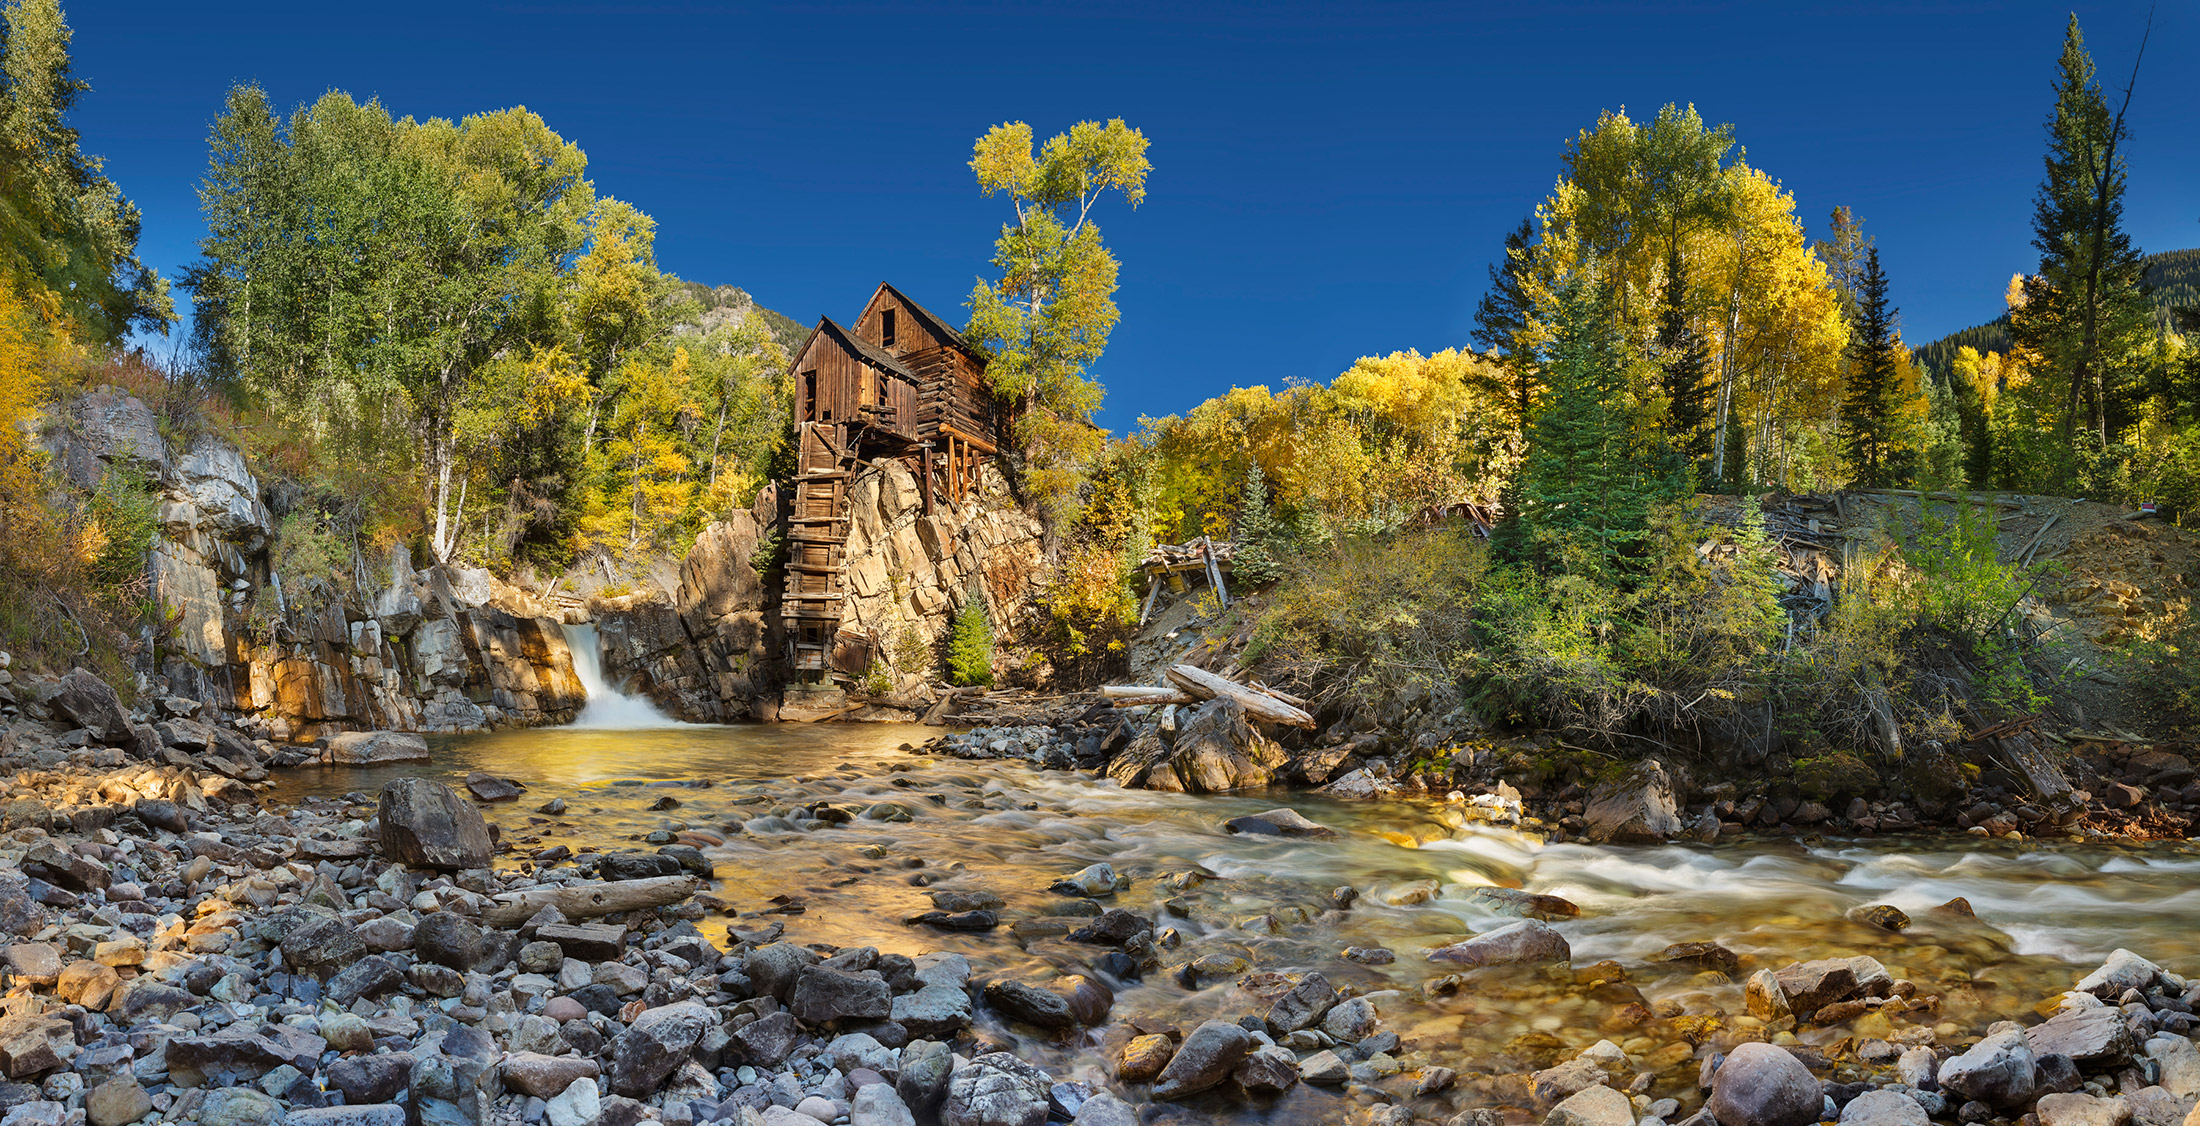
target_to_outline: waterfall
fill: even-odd
[[[663,714],[647,698],[628,695],[610,687],[602,678],[601,653],[596,630],[592,623],[564,625],[563,630],[571,652],[574,671],[588,699],[571,726],[579,728],[610,729],[639,729],[677,726],[677,722]]]

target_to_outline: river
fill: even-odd
[[[581,850],[651,849],[642,838],[662,829],[707,846],[724,910],[703,929],[722,943],[728,921],[750,931],[783,922],[788,940],[910,953],[949,948],[969,955],[980,976],[1041,981],[1089,969],[1100,950],[1050,937],[1018,938],[1009,924],[1064,910],[1049,883],[1101,860],[1132,878],[1114,901],[1177,929],[1182,944],[1162,951],[1164,967],[1120,991],[1114,1015],[1182,1023],[1248,1011],[1228,972],[1193,989],[1168,971],[1204,954],[1243,959],[1252,969],[1317,970],[1374,996],[1387,1024],[1439,1065],[1497,1071],[1545,1065],[1605,1036],[1638,1056],[1672,1046],[1683,1022],[1621,1013],[1613,994],[1560,974],[1484,971],[1463,990],[1427,997],[1422,986],[1444,972],[1422,950],[1512,921],[1475,902],[1469,888],[1492,884],[1562,897],[1580,906],[1580,917],[1559,921],[1578,970],[1611,958],[1657,1017],[1718,1013],[1747,1027],[1741,984],[1652,960],[1669,943],[1716,940],[1754,966],[1867,953],[1942,1002],[1934,1012],[1801,1034],[1814,1044],[1922,1025],[1946,1037],[1974,1033],[2063,990],[2116,946],[2131,948],[2179,971],[2200,969],[2200,855],[2187,845],[2019,844],[1968,839],[1767,841],[1707,846],[1613,847],[1544,843],[1509,828],[1465,823],[1442,802],[1343,803],[1301,793],[1217,796],[1119,790],[1105,781],[1008,762],[969,762],[909,752],[937,731],[894,725],[534,729],[434,740],[431,767],[304,767],[286,773],[286,796],[374,794],[388,778],[421,772],[459,784],[471,770],[514,778],[529,787],[522,799],[486,809],[518,854],[562,844]],[[989,890],[1006,900],[999,930],[963,934],[904,924],[940,890]],[[1327,840],[1229,835],[1222,822],[1285,804],[1340,834]],[[1096,1032],[1082,1042],[1025,1045],[1060,1075],[1102,1077]],[[792,815],[821,801],[857,813],[888,802],[907,813],[907,822],[862,817],[832,825]],[[1846,919],[1850,907],[1892,903],[1916,920],[1901,934]],[[1324,1091],[1302,1090],[1285,1101],[1305,1111],[1268,1120],[1318,1120]],[[1345,960],[1345,947],[1387,947],[1398,956],[1387,966]],[[1930,910],[1959,895],[1977,911],[1975,921]],[[1350,911],[1329,910],[1336,887],[1362,893]],[[560,816],[535,812],[553,797],[568,803]]]

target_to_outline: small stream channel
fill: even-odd
[[[1159,970],[1120,990],[1114,1016],[1191,1023],[1249,1011],[1230,971],[1190,988],[1169,969],[1210,954],[1221,969],[1314,970],[1373,995],[1386,1023],[1432,1064],[1496,1072],[1544,1066],[1604,1037],[1638,1057],[1677,1050],[1682,1022],[1625,1015],[1611,993],[1564,974],[1484,970],[1465,989],[1427,997],[1422,986],[1447,970],[1422,958],[1423,949],[1511,922],[1475,901],[1471,888],[1491,884],[1564,897],[1581,907],[1580,918],[1560,921],[1577,969],[1614,959],[1658,1018],[1723,1012],[1727,1027],[1748,1027],[1741,983],[1652,960],[1668,943],[1715,940],[1742,956],[1744,971],[1817,957],[1869,954],[1941,1001],[1937,1011],[1801,1034],[1815,1044],[1927,1025],[1946,1038],[1974,1033],[2062,991],[2115,947],[2129,947],[2183,973],[2200,969],[2200,852],[2184,844],[2136,846],[2008,844],[1959,838],[1642,847],[1547,845],[1511,829],[1467,823],[1441,802],[1340,803],[1301,793],[1217,796],[1120,790],[1107,782],[1005,762],[964,762],[903,751],[937,731],[901,725],[617,726],[592,704],[582,726],[435,739],[430,767],[307,767],[287,772],[285,797],[375,794],[388,778],[421,772],[459,782],[472,770],[518,779],[529,793],[486,811],[518,849],[645,850],[644,835],[667,829],[704,848],[717,865],[713,894],[729,907],[703,929],[722,943],[726,921],[752,931],[783,922],[787,939],[907,953],[949,948],[969,955],[980,979],[1089,973],[1100,949],[1013,930],[1015,922],[1064,912],[1049,883],[1102,859],[1133,878],[1115,903],[1154,917],[1183,936]],[[940,890],[990,890],[1006,900],[999,930],[960,934],[904,924]],[[1331,840],[1236,836],[1221,828],[1225,819],[1282,805],[1339,831]],[[1076,1043],[1025,1042],[1022,1050],[1063,1077],[1105,1078],[1097,1030]],[[1319,1121],[1334,1091],[1301,1087],[1258,1115],[1266,1121]],[[1893,903],[1917,921],[1900,935],[1844,918],[1849,907]],[[820,801],[863,815],[836,826],[797,815]],[[1397,961],[1372,967],[1342,957],[1345,947],[1389,947]],[[1660,1095],[1694,1084],[1693,1066],[1675,1066],[1658,1084]],[[1930,910],[1959,895],[1976,909],[1976,920]],[[1350,911],[1331,910],[1333,888],[1362,893]],[[772,914],[776,896],[792,897],[801,914]],[[568,803],[557,817],[534,812],[555,796]],[[669,794],[677,808],[648,809]]]

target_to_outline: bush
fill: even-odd
[[[983,592],[974,585],[963,607],[954,619],[948,646],[949,676],[954,684],[964,686],[993,684],[994,634],[985,610]]]

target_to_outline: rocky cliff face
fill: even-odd
[[[277,519],[241,452],[215,436],[202,434],[174,449],[163,437],[152,410],[116,388],[100,388],[76,400],[49,440],[50,451],[71,485],[90,490],[111,466],[141,470],[159,489],[159,529],[147,562],[152,589],[174,621],[154,639],[142,672],[162,683],[162,691],[238,714],[271,738],[304,741],[335,730],[373,728],[425,731],[462,731],[569,720],[585,700],[557,617],[479,571],[414,571],[401,545],[379,564],[353,558],[347,581],[279,575],[271,570],[270,547],[277,535]]]
[[[986,599],[998,636],[1014,641],[1022,624],[1020,613],[1042,571],[1041,526],[1009,501],[1000,481],[988,473],[988,487],[963,506],[925,516],[918,484],[898,462],[863,468],[852,485],[842,644],[859,674],[875,654],[901,695],[918,689],[924,673],[933,669],[953,616],[973,590]],[[683,562],[677,593],[637,595],[599,602],[592,609],[603,642],[605,677],[613,686],[645,693],[670,714],[697,722],[775,718],[781,679],[781,635],[773,625],[777,591],[757,569],[759,546],[778,524],[777,490],[765,489],[754,508],[707,527]]]

